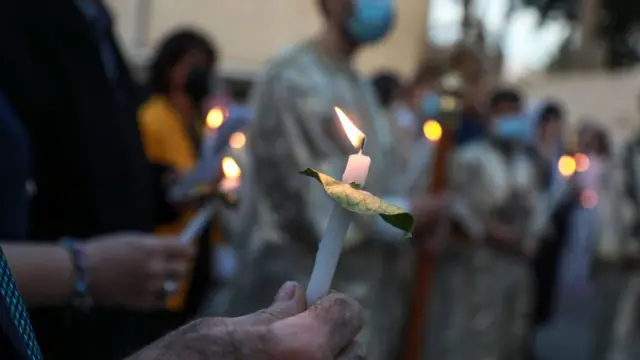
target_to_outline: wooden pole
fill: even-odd
[[[404,352],[405,352],[404,360],[420,360],[422,353],[422,347],[429,306],[430,290],[436,264],[437,257],[432,251],[420,250],[418,257],[418,262],[414,280],[413,292],[411,300],[410,316],[408,320],[408,327]],[[428,185],[427,194],[437,194],[444,191],[446,184],[446,168],[448,156],[453,146],[453,135],[449,129],[443,128],[443,134],[436,147],[433,177]],[[421,244],[425,239],[418,239]]]
[[[431,286],[437,263],[436,253],[419,249],[417,269],[414,278],[414,283],[409,315],[406,332],[404,354],[404,360],[420,360],[422,356],[422,346],[425,330],[425,325],[428,320],[429,303]],[[460,118],[461,100],[455,96],[461,91],[462,84],[457,76],[449,74],[443,81],[443,95],[441,99],[441,115],[439,121],[443,131],[442,136],[436,146],[434,164],[432,171],[432,176],[428,182],[426,190],[427,194],[441,194],[446,190],[447,174],[447,165],[449,156],[455,145],[454,137]],[[445,100],[453,101],[449,108],[444,106]],[[418,239],[420,244],[433,239]],[[447,80],[459,80],[452,82]]]

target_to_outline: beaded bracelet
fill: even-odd
[[[79,309],[86,311],[92,306],[93,301],[88,291],[88,285],[90,278],[90,268],[86,258],[85,245],[73,238],[63,238],[61,241],[64,246],[70,254],[72,259],[74,278],[74,294],[72,304]]]

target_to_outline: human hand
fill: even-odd
[[[131,309],[144,310],[162,309],[172,292],[177,290],[179,282],[188,270],[188,266],[193,254],[191,247],[178,241],[176,237],[161,237],[149,234],[133,233],[122,233],[103,236],[89,240],[85,245],[87,259],[90,269],[89,293],[98,304],[110,306],[119,306]]]
[[[306,310],[305,290],[297,283],[289,282],[282,286],[270,307],[252,314],[236,318],[205,318],[197,320],[171,333],[132,356],[127,360],[168,360],[189,359],[193,360],[216,359],[287,360],[348,360],[365,359],[364,351],[353,341],[363,326],[363,310],[355,300],[338,293],[331,293]]]

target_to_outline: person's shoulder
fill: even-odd
[[[472,139],[458,147],[459,151],[463,153],[470,154],[476,154],[481,155],[483,151],[489,151],[494,147],[490,139],[483,137],[480,138]]]
[[[312,55],[308,43],[304,42],[301,42],[283,49],[278,52],[274,57],[270,59],[267,68],[267,72],[290,70],[294,70],[302,66],[307,58]]]
[[[309,41],[302,42],[286,48],[282,50],[269,61],[265,71],[260,80],[264,82],[278,81],[290,84],[306,84],[314,79],[314,75],[322,71],[318,65],[317,57]]]
[[[142,104],[140,106],[138,110],[138,120],[146,125],[156,124],[160,124],[169,120],[174,116],[173,110],[166,97],[159,95],[154,95]]]

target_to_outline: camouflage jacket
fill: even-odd
[[[278,55],[255,85],[251,99],[256,115],[248,134],[247,144],[248,166],[245,179],[250,185],[244,198],[251,199],[249,206],[258,208],[253,214],[246,213],[248,221],[255,221],[257,225],[252,232],[264,240],[317,242],[326,225],[332,204],[319,185],[297,173],[308,167],[315,168],[337,178],[341,176],[349,154],[355,153],[335,115],[334,106],[340,107],[367,137],[365,153],[373,159],[366,186],[369,191],[378,195],[397,194],[395,176],[404,172],[399,169],[390,123],[385,112],[377,102],[370,84],[353,69],[347,60],[328,56],[314,40],[294,47]],[[360,243],[368,234],[371,222],[359,218],[352,225],[346,241],[347,246]],[[244,238],[256,238],[251,233]]]
[[[486,226],[490,220],[497,220],[523,235],[522,246],[531,250],[537,249],[538,242],[548,227],[551,206],[542,175],[543,168],[529,152],[516,149],[505,149],[497,139],[487,139],[468,144],[456,150],[450,163],[449,180],[449,190],[452,196],[452,214],[473,240],[481,243],[485,241],[487,236]]]

